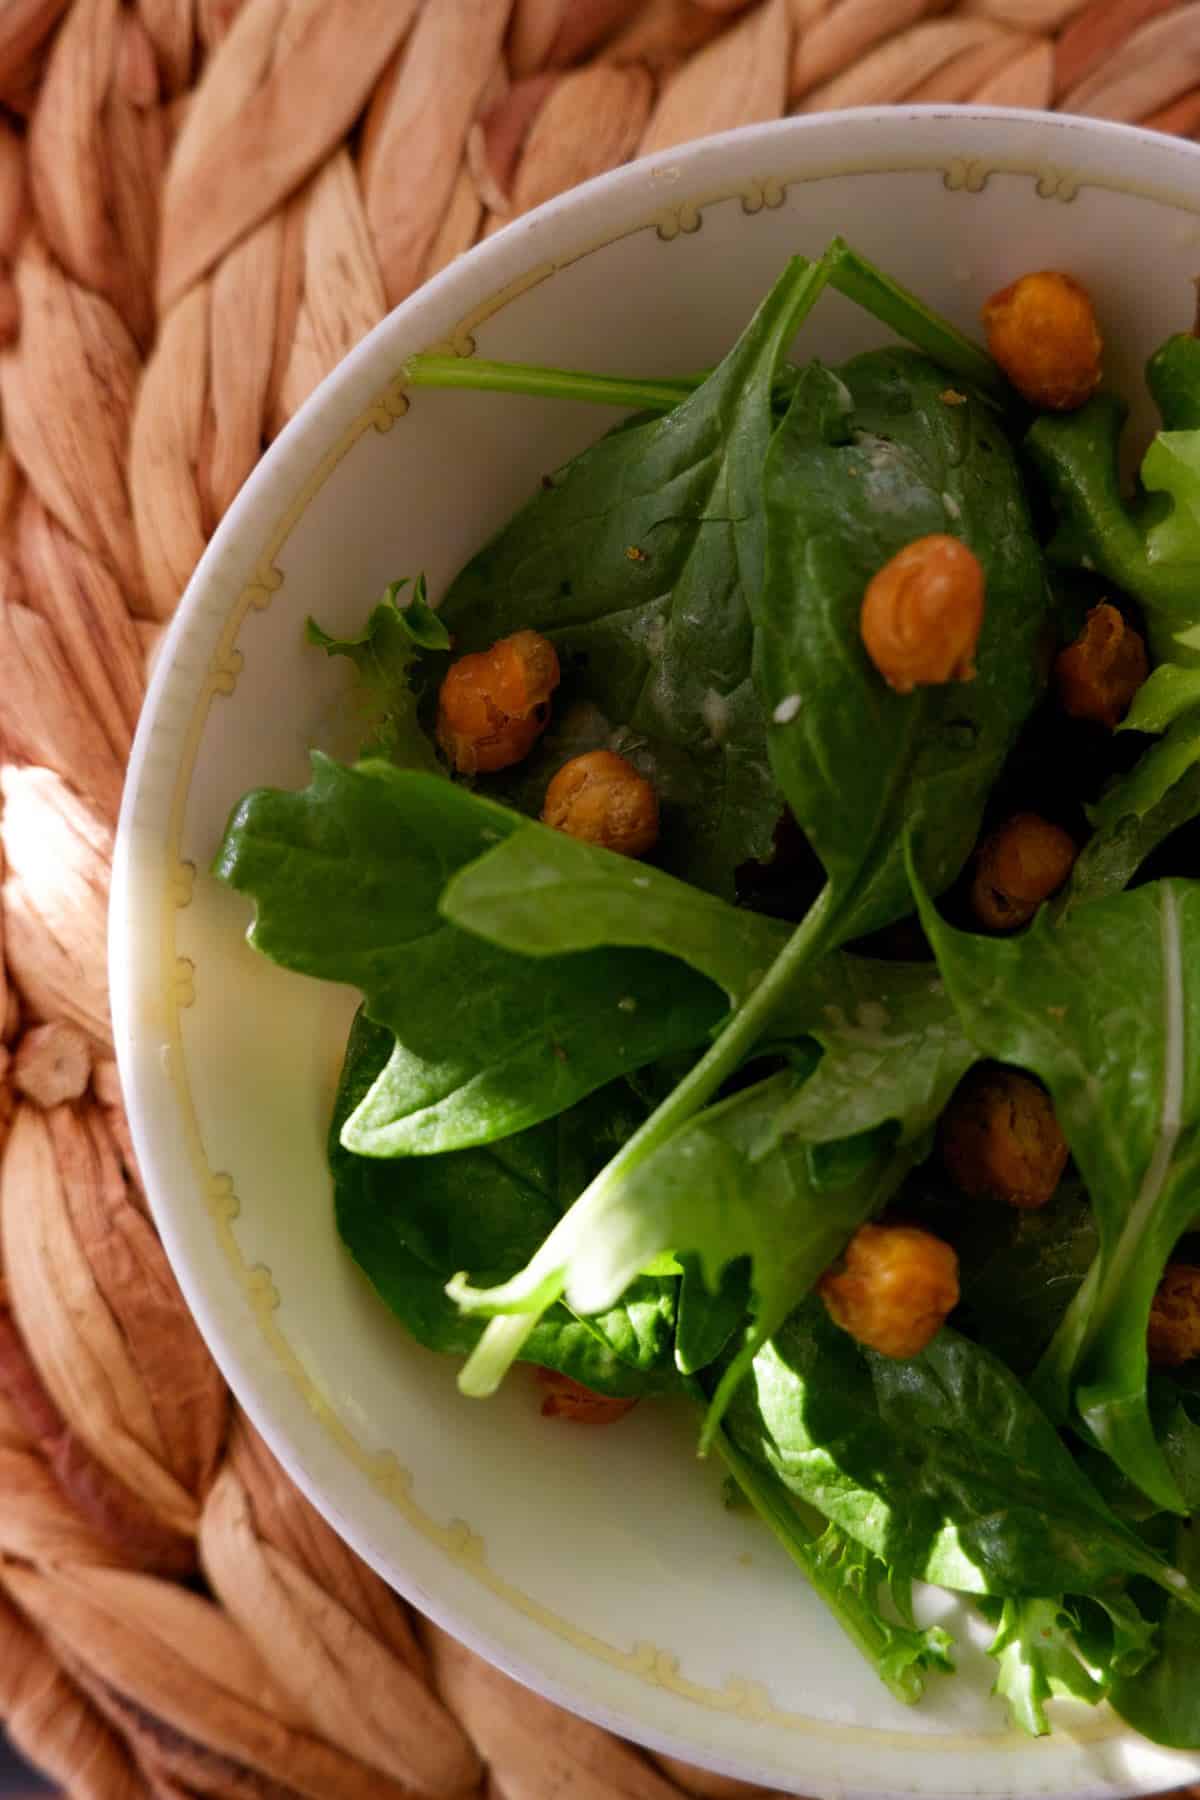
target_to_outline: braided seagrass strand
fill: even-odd
[[[149,655],[215,525],[272,437],[345,352],[393,306],[455,255],[528,208],[638,154],[781,113],[910,100],[1058,107],[1189,134],[1200,131],[1200,0],[348,0],[1,0],[0,52],[0,1097],[0,1716],[26,1753],[80,1800],[174,1797],[502,1796],[514,1800],[671,1800],[685,1791],[725,1800],[745,1789],[636,1752],[518,1688],[418,1619],[339,1543],[236,1414],[179,1297],[145,1210],[111,1058],[103,946],[112,832]]]

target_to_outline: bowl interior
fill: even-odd
[[[303,644],[304,617],[352,633],[388,580],[425,570],[433,595],[555,464],[602,432],[612,417],[581,405],[422,391],[406,407],[395,379],[406,354],[448,340],[461,351],[623,372],[682,372],[718,359],[792,251],[815,254],[839,231],[969,330],[984,296],[1026,268],[1068,267],[1098,295],[1114,383],[1134,394],[1146,352],[1188,321],[1200,248],[1200,155],[1168,141],[1058,118],[899,111],[789,122],[715,141],[608,178],[532,217],[454,267],[378,329],[308,406],[243,493],[196,576],[167,645],[138,742],[118,854],[112,978],[123,1075],[156,1216],[186,1293],[232,1385],[296,1479],[359,1551],[412,1600],[515,1674],[625,1733],[774,1786],[812,1793],[1060,1794],[1149,1792],[1196,1776],[1198,1765],[1137,1742],[1106,1712],[1060,1709],[1061,1730],[1036,1746],[1008,1731],[976,1630],[961,1618],[963,1679],[931,1683],[926,1703],[911,1711],[890,1700],[759,1526],[722,1508],[719,1471],[697,1463],[687,1414],[643,1406],[618,1431],[589,1433],[544,1424],[522,1372],[486,1406],[457,1397],[453,1366],[412,1346],[338,1249],[322,1141],[353,997],[283,974],[246,948],[247,907],[205,873],[232,805],[249,786],[303,786],[310,745],[345,752],[345,675]],[[797,350],[833,359],[883,340],[878,328],[837,297],[823,297]]]

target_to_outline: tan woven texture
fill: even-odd
[[[274,434],[359,337],[445,262],[525,209],[637,154],[780,113],[909,100],[1053,106],[1187,134],[1200,130],[1200,0],[750,0],[0,0],[0,1079],[0,1717],[30,1759],[79,1799],[446,1800],[668,1800],[749,1790],[650,1758],[517,1688],[415,1616],[348,1552],[286,1480],[228,1398],[182,1303],[149,1219],[134,1167],[111,1052],[104,923],[113,828],[148,657],[216,523]]]

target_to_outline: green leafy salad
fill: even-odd
[[[517,1361],[537,1366],[549,1414],[600,1423],[665,1399],[694,1406],[701,1452],[715,1455],[894,1695],[911,1702],[954,1665],[950,1636],[914,1622],[914,1579],[966,1595],[992,1625],[997,1689],[1022,1727],[1042,1734],[1052,1696],[1104,1700],[1157,1743],[1200,1749],[1200,1279],[1200,689],[1200,338],[1181,331],[1151,357],[1146,377],[1163,422],[1128,493],[1118,473],[1125,405],[1104,389],[1092,301],[1068,275],[1029,274],[986,302],[986,351],[838,240],[819,261],[792,260],[720,365],[693,377],[634,379],[435,356],[413,358],[408,383],[592,400],[621,421],[550,477],[431,605],[422,582],[394,584],[352,640],[307,627],[313,647],[356,668],[365,745],[353,765],[315,754],[305,790],[250,792],[233,814],[214,872],[254,902],[253,946],[285,968],[361,992],[327,1142],[343,1245],[416,1340],[462,1360],[461,1392],[489,1396]],[[834,367],[802,359],[804,319],[832,285],[902,340]]]

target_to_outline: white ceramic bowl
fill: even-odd
[[[601,433],[612,417],[585,406],[467,393],[419,392],[406,412],[397,376],[407,355],[447,341],[463,352],[631,373],[685,371],[719,359],[791,251],[814,254],[838,231],[969,329],[984,296],[1027,268],[1068,266],[1099,296],[1115,381],[1134,392],[1145,353],[1188,319],[1200,256],[1200,151],[1172,140],[1081,119],[955,109],[902,109],[784,121],[697,144],[605,177],[532,214],[458,262],[395,312],[329,378],[266,457],[229,512],[182,602],[159,664],[135,747],[119,838],[112,918],[112,992],[121,1071],[155,1217],[187,1297],[230,1384],[295,1480],[358,1551],[411,1600],[488,1658],[556,1700],[644,1743],[774,1787],[818,1795],[1131,1795],[1168,1787],[1200,1775],[1200,1763],[1140,1742],[1109,1711],[1059,1708],[1056,1734],[1037,1744],[1009,1730],[975,1634],[958,1679],[937,1681],[915,1710],[892,1701],[759,1526],[722,1510],[717,1469],[696,1463],[691,1418],[643,1406],[618,1430],[588,1433],[543,1425],[520,1372],[491,1404],[458,1398],[452,1364],[414,1348],[338,1249],[322,1142],[352,996],[278,971],[246,948],[247,905],[205,873],[232,804],[252,784],[304,785],[309,745],[336,745],[345,675],[302,643],[306,613],[350,632],[389,579],[425,569],[434,595],[553,465]],[[804,351],[837,358],[881,339],[869,320],[829,295],[805,328]]]

